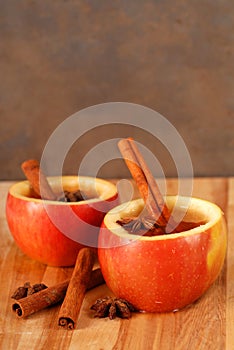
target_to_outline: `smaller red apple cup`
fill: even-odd
[[[15,241],[21,250],[31,258],[48,265],[55,266],[70,266],[74,265],[78,253],[81,248],[85,246],[90,246],[97,247],[97,242],[100,226],[106,213],[118,203],[116,186],[110,182],[97,178],[82,176],[63,176],[61,177],[49,177],[48,180],[54,192],[62,188],[63,190],[74,191],[79,188],[84,194],[88,192],[91,199],[84,200],[77,202],[71,202],[51,201],[34,198],[28,181],[19,182],[11,186],[8,193],[6,204],[6,217],[10,231]]]
[[[116,297],[125,299],[132,303],[137,310],[149,312],[168,312],[177,310],[189,305],[202,296],[217,278],[222,269],[225,257],[227,240],[226,231],[226,226],[222,211],[216,204],[200,199],[195,198],[179,197],[180,207],[176,207],[176,211],[182,209],[190,200],[188,209],[183,220],[191,222],[205,222],[200,226],[184,232],[173,234],[167,234],[153,237],[139,236],[129,233],[122,227],[115,222],[125,217],[136,216],[142,211],[144,205],[141,199],[122,204],[108,212],[100,229],[98,255],[102,273],[107,284]],[[170,210],[174,207],[178,196],[168,196],[165,201]]]

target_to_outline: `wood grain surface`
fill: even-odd
[[[61,268],[49,267],[32,260],[24,255],[15,244],[10,234],[5,217],[5,204],[7,192],[11,182],[0,182],[0,189],[0,294],[0,350],[51,349],[86,349],[90,350],[129,349],[191,350],[230,350],[234,349],[234,237],[233,233],[234,229],[234,178],[198,178],[194,180],[193,195],[214,202],[220,206],[224,212],[228,223],[228,245],[227,258],[222,272],[216,281],[211,287],[199,300],[189,307],[174,313],[157,314],[135,313],[130,320],[122,320],[118,318],[114,320],[94,318],[90,306],[98,298],[111,294],[106,285],[100,286],[86,293],[76,329],[72,331],[61,329],[57,326],[57,318],[59,310],[59,304],[34,314],[24,319],[19,319],[11,311],[12,300],[10,297],[15,288],[27,281],[33,283],[42,282],[48,285],[52,285],[71,276],[72,268]],[[171,179],[167,180],[167,194],[176,194],[178,185],[176,180]],[[183,179],[184,184],[189,180]]]

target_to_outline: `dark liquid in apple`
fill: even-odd
[[[63,194],[59,193],[57,195],[57,201],[64,202],[79,202],[85,200],[93,199],[94,197],[87,194],[78,190],[76,191],[70,191],[64,190]],[[32,189],[30,195],[31,198],[39,199],[42,197],[39,197]]]
[[[136,231],[134,231],[130,228],[132,227],[124,227],[124,224],[123,226],[129,233],[137,235],[142,235],[151,237],[160,235],[171,234],[182,232],[184,232],[195,228],[205,224],[205,221],[193,222],[189,222],[183,221],[171,232],[165,232],[165,230],[163,228],[157,227],[154,228],[149,230],[142,228]]]

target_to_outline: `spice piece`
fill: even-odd
[[[30,288],[30,284],[31,283],[27,282],[22,286],[21,286],[16,289],[11,297],[12,298],[16,300],[18,300],[27,296],[28,290],[29,286]]]
[[[28,282],[27,281],[24,285],[17,288],[11,297],[12,299],[19,300],[19,299],[27,297],[29,295],[39,292],[39,291],[47,288],[47,286],[46,285],[42,283],[38,284],[34,284],[32,287],[31,284]]]
[[[57,200],[63,202],[77,202],[89,199],[94,197],[89,197],[83,194],[82,193],[80,190],[74,191],[67,191],[65,190],[63,194],[64,195],[59,196]]]
[[[127,301],[128,300],[122,299],[114,298],[107,296],[108,297],[97,299],[96,301],[91,307],[92,310],[96,311],[94,315],[94,317],[104,318],[108,316],[111,320],[117,317],[130,319],[129,318],[131,317],[131,313],[137,311],[132,304]]]
[[[78,255],[73,273],[68,287],[67,292],[59,313],[58,320],[59,325],[68,329],[72,329],[75,327],[76,323],[85,295],[86,290],[89,284],[92,270],[96,255],[94,249],[88,248],[83,248],[79,251]]]
[[[41,198],[47,200],[53,200],[64,202],[77,202],[93,198],[94,197],[87,196],[79,190],[74,191],[70,191],[64,190],[64,192],[59,194],[54,193],[45,175],[42,171],[39,162],[36,160],[32,159],[26,161],[21,164],[21,167],[32,188],[33,197],[37,198]]]
[[[41,198],[49,200],[55,200],[58,198],[57,197],[50,186],[46,177],[40,168],[40,164],[37,160],[31,159],[33,160],[28,160],[22,163],[21,167],[24,173],[31,185],[33,190],[36,194],[38,196]]]
[[[84,200],[84,199],[80,190],[74,191],[75,192],[66,191],[65,189],[64,194],[64,196],[58,199],[59,201],[70,202],[78,202]]]
[[[54,286],[49,287],[26,297],[23,297],[11,306],[14,313],[15,312],[18,317],[25,317],[30,315],[36,312],[52,305],[56,304],[64,299],[68,285],[70,280],[66,280]],[[91,289],[105,282],[101,272],[100,267],[92,271],[90,281],[88,285],[87,290]]]
[[[165,227],[160,227],[151,216],[141,216],[137,217],[126,217],[120,220],[118,220],[115,222],[122,226],[128,231],[131,233],[147,235],[147,236],[152,235],[156,235],[165,234]]]
[[[45,284],[41,283],[37,283],[39,284],[33,284],[35,285],[31,286],[28,287],[27,296],[30,295],[31,295],[40,291],[44,289],[48,288]]]

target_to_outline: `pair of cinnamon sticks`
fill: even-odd
[[[21,299],[20,299],[13,303],[12,308],[13,312],[15,312],[17,316],[21,318],[26,317],[45,308],[63,301],[58,316],[58,325],[68,329],[74,329],[77,321],[86,291],[104,283],[105,282],[101,272],[100,267],[92,271],[96,256],[95,251],[91,248],[82,248],[78,255],[74,269],[70,280],[66,280],[54,286],[49,287],[38,292]]]
[[[132,138],[128,138],[120,140],[118,144],[120,151],[131,174],[144,201],[147,210],[149,215],[154,219],[156,224],[163,229],[163,232],[168,233],[172,233],[181,232],[188,229],[188,228],[185,222],[176,223],[174,219],[173,219],[160,191],[156,181],[146,163],[137,146]]]

